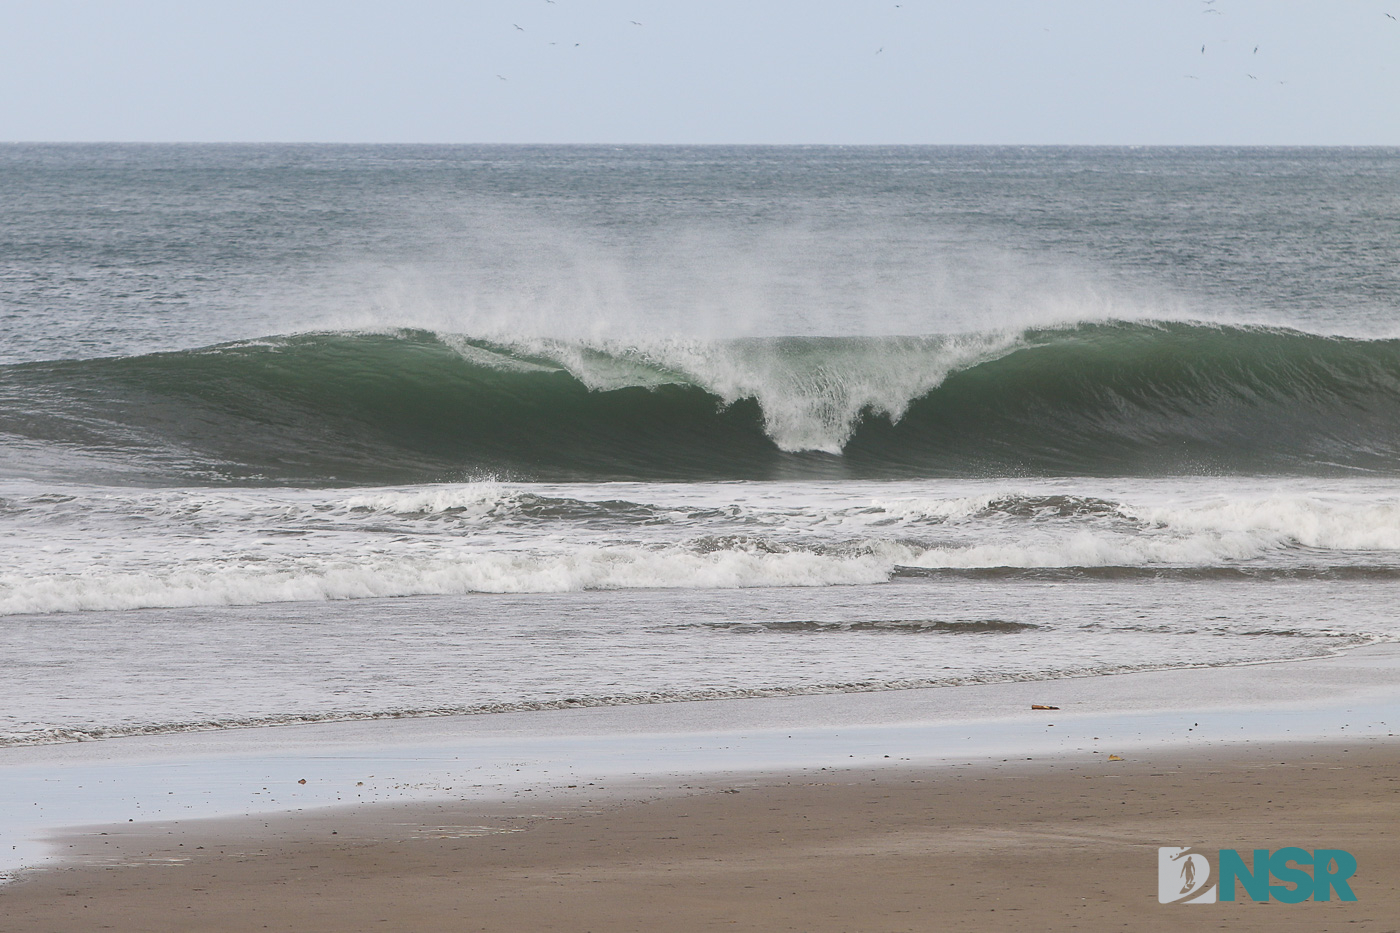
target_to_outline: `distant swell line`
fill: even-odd
[[[905,338],[791,338],[645,346],[551,342],[494,342],[421,332],[309,334],[137,357],[21,364],[0,368],[0,474],[106,480],[321,484],[408,483],[482,476],[533,480],[878,478],[989,475],[1140,475],[1207,473],[1400,473],[1400,341],[1319,336],[1286,330],[1162,322],[1087,324],[1006,334]]]

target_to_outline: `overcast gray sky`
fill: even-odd
[[[1400,0],[772,0],[402,0],[396,1],[0,0],[0,140],[652,143],[1400,144],[1400,19]]]

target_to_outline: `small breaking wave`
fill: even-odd
[[[257,559],[185,559],[167,570],[9,576],[0,580],[0,615],[144,608],[164,608],[476,593],[548,593],[635,588],[729,588],[852,585],[885,582],[895,562],[914,558],[914,551],[898,544],[878,543],[852,554],[832,555],[805,548],[736,540],[725,547],[706,542],[693,547],[581,546],[560,553],[476,551],[360,556],[349,554],[309,560],[292,555]]]
[[[709,589],[862,585],[941,576],[1077,579],[1392,579],[1400,575],[1400,504],[1383,483],[1348,481],[1312,493],[1300,483],[1267,491],[1210,482],[1183,494],[1175,481],[1133,481],[1132,487],[1097,495],[1064,493],[1062,483],[970,490],[968,484],[947,484],[948,495],[896,495],[888,484],[869,484],[861,496],[847,483],[816,492],[806,486],[538,486],[491,482],[356,490],[68,487],[61,493],[22,483],[7,485],[0,529],[28,544],[7,550],[0,571],[0,615],[483,593],[551,593],[615,589]],[[906,484],[903,491],[924,492],[924,484]]]

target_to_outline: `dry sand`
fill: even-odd
[[[0,926],[6,933],[111,930],[150,931],[644,931],[1226,930],[1400,930],[1400,744],[1389,738],[1339,744],[1234,745],[1133,754],[1120,763],[1099,755],[957,767],[900,764],[874,771],[814,770],[784,775],[752,775],[674,791],[542,802],[379,805],[270,818],[135,824],[63,840],[74,860],[0,888]],[[1168,906],[1156,902],[1156,847],[1189,844],[1206,849],[1344,848],[1357,857],[1356,902],[1254,903]]]

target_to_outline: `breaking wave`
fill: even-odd
[[[420,331],[304,334],[134,357],[30,363],[0,367],[0,433],[8,440],[0,471],[10,474],[110,479],[135,474],[164,482],[409,483],[488,475],[521,480],[847,478],[1004,475],[1144,475],[1186,473],[1395,473],[1400,463],[1400,341],[1321,336],[1280,329],[1161,322],[1087,324],[1017,332],[895,338],[794,338],[640,344],[479,340]]]

